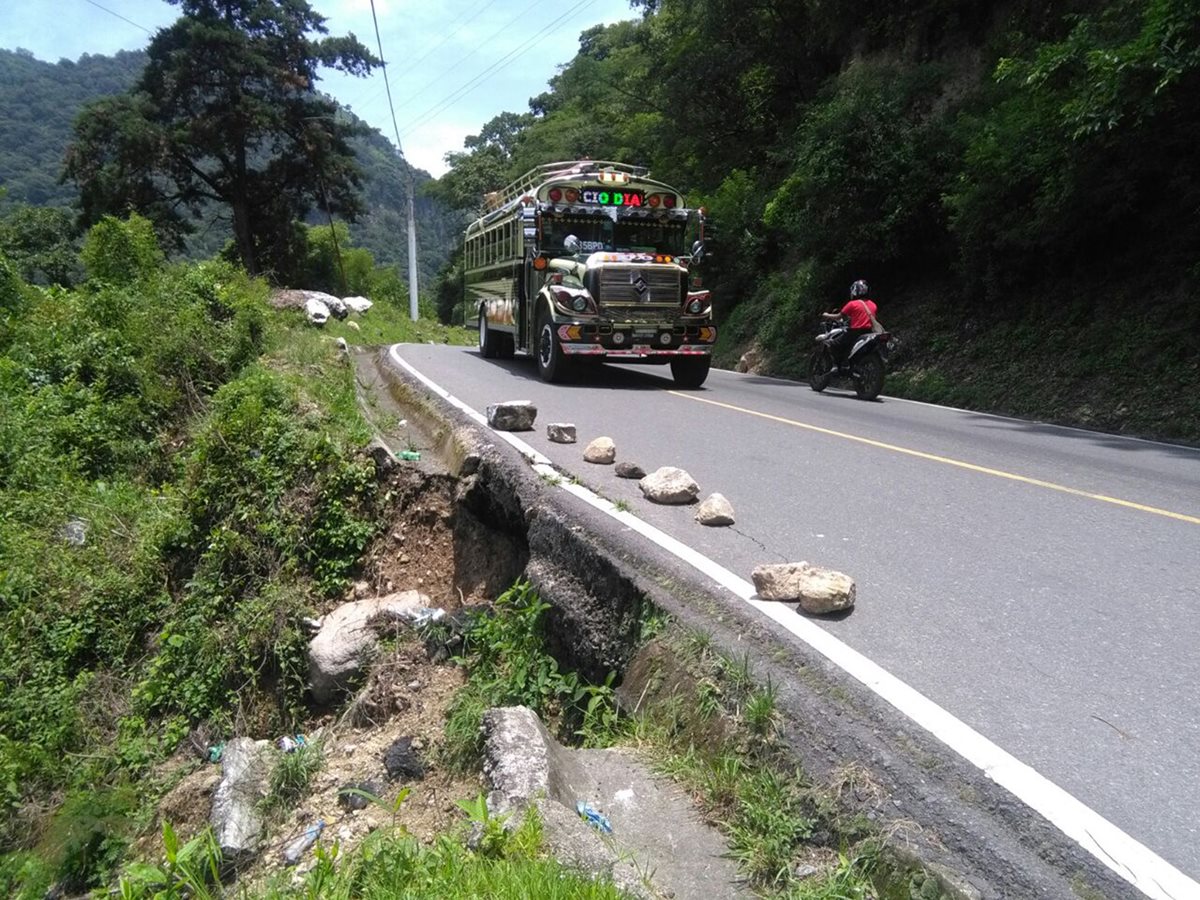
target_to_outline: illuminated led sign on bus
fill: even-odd
[[[641,191],[632,191],[583,190],[580,194],[583,203],[605,206],[639,208],[645,206],[645,194]]]

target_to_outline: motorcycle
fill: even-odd
[[[840,367],[836,364],[834,346],[838,340],[848,330],[848,325],[823,322],[823,333],[816,336],[817,346],[810,358],[808,372],[809,384],[814,391],[821,392],[836,378],[848,378],[852,381],[857,397],[866,400],[874,400],[882,390],[887,359],[892,341],[890,333],[884,332],[860,334],[851,349],[845,364]]]

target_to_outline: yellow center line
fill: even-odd
[[[773,421],[829,436],[836,437],[874,447],[975,472],[1005,479],[1174,519],[1192,524],[1200,525],[1200,517],[1193,516],[1091,492],[1030,477],[974,464],[826,428],[678,391],[667,391],[672,395]]]

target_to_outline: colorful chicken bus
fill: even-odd
[[[583,160],[542,165],[486,199],[487,210],[465,230],[464,301],[470,318],[478,321],[478,348],[485,358],[510,358],[518,351],[534,357],[541,378],[558,382],[576,363],[584,360],[669,364],[677,386],[698,388],[708,375],[715,336],[709,292],[689,289],[700,285],[696,267],[704,252],[703,211],[688,209],[678,191],[650,177],[645,169],[620,163]]]

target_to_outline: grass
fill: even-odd
[[[293,879],[291,872],[276,875],[264,884],[236,888],[237,896],[246,900],[389,900],[394,897],[463,900],[481,897],[517,900],[533,897],[592,900],[619,900],[625,895],[608,881],[579,874],[543,855],[541,820],[531,808],[516,828],[506,829],[501,821],[489,815],[482,797],[459,803],[472,825],[482,826],[484,837],[468,847],[463,837],[440,836],[433,845],[423,845],[401,828],[377,829],[351,856],[340,853],[336,844],[318,844],[314,851],[315,863],[302,879]],[[164,828],[164,856],[158,865],[139,864],[128,867],[115,892],[124,900],[214,900],[234,895],[219,882],[220,853],[209,829],[181,847],[169,825]]]
[[[817,788],[775,740],[781,720],[777,686],[769,679],[763,684],[756,682],[748,656],[726,657],[717,652],[712,636],[705,631],[668,631],[659,636],[663,656],[684,667],[684,673],[657,677],[645,690],[637,717],[626,725],[625,733],[659,769],[692,794],[705,817],[725,833],[731,854],[750,884],[761,896],[813,900],[869,897],[910,898],[909,886],[916,884],[926,893],[911,893],[911,897],[940,897],[934,887],[926,887],[922,874],[898,865],[888,865],[868,822],[839,800],[842,791],[857,793],[876,786],[865,771],[847,767],[837,783]],[[796,873],[798,862],[813,855],[822,862],[836,857],[836,865],[823,862],[815,875],[801,878]]]
[[[586,684],[575,672],[564,672],[545,647],[545,613],[549,609],[527,582],[519,582],[494,601],[491,613],[475,615],[464,634],[465,650],[456,660],[468,671],[468,682],[453,701],[446,726],[443,760],[453,771],[472,771],[478,766],[481,754],[481,725],[484,712],[494,706],[523,705],[532,708],[562,741],[603,747],[618,729],[611,675],[603,685]]]
[[[314,778],[325,765],[325,756],[322,741],[312,740],[290,752],[280,755],[272,770],[268,794],[263,803],[274,814],[292,809],[308,793]]]
[[[397,343],[428,343],[470,346],[476,344],[477,336],[475,332],[458,326],[447,326],[428,319],[421,319],[415,322],[410,319],[407,310],[382,301],[363,314],[351,314],[344,320],[332,318],[320,329],[306,324],[300,311],[296,313],[304,325],[316,333],[326,335],[331,338],[343,337],[348,344],[375,346]]]

